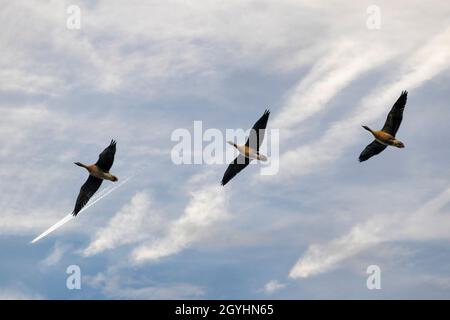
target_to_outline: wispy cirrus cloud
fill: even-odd
[[[329,101],[336,95],[365,73],[384,63],[393,56],[395,51],[383,45],[370,45],[364,42],[356,43],[348,40],[338,42],[329,50],[329,54],[317,61],[310,71],[297,85],[292,91],[281,111],[273,121],[272,126],[283,130],[283,138],[290,137],[306,126],[302,123],[324,109]]]
[[[212,235],[215,224],[222,222],[229,217],[227,211],[226,198],[226,194],[221,186],[216,182],[212,183],[209,181],[211,177],[208,173],[194,176],[189,184],[190,194],[190,199],[182,215],[178,218],[170,223],[165,234],[161,237],[140,246],[133,250],[131,257],[134,262],[139,263],[155,261],[160,259],[177,253],[189,247],[193,244]]]
[[[52,250],[48,256],[40,262],[40,265],[44,267],[51,267],[57,265],[63,258],[66,253],[70,248],[70,246],[68,245],[63,244],[59,242],[56,242],[52,249]]]
[[[267,294],[272,294],[276,292],[281,290],[286,287],[286,284],[280,282],[276,280],[272,280],[265,284],[264,288],[264,292]]]
[[[309,247],[307,251],[299,260],[291,270],[289,274],[291,278],[306,278],[312,276],[331,270],[347,259],[352,257],[371,247],[375,246],[381,243],[404,240],[409,241],[419,241],[439,239],[450,239],[447,231],[450,225],[447,213],[441,211],[450,201],[450,188],[445,190],[433,198],[420,208],[413,213],[407,212],[399,212],[391,214],[380,214],[371,218],[367,221],[363,223],[355,225],[347,234],[323,244],[314,244]]]
[[[106,226],[98,230],[88,246],[83,251],[83,256],[90,256],[128,244],[136,243],[149,238],[155,237],[164,227],[164,220],[152,205],[151,201],[147,193],[141,191],[132,198],[130,203],[125,206],[112,218],[111,218]]]

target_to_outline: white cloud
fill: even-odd
[[[40,264],[45,267],[49,267],[57,265],[61,260],[70,247],[66,245],[64,245],[58,242],[56,242],[50,254],[43,260],[42,260]]]
[[[54,113],[53,113],[44,105],[32,105],[20,106],[3,104],[0,108],[0,112],[2,115],[2,125],[0,128],[0,140],[2,144],[2,148],[0,151],[0,156],[5,157],[11,156],[13,153],[20,152],[29,137],[34,134],[39,134],[44,125],[54,125],[52,129],[56,132],[58,127],[63,125],[58,123]],[[34,149],[34,145],[31,145],[27,148]]]
[[[272,52],[293,44],[287,41],[288,34],[296,34],[287,25],[276,23],[293,4],[288,4],[270,20],[266,19],[268,12],[255,11],[252,3],[233,2],[227,3],[214,1],[199,4],[176,1],[162,4],[133,1],[124,6],[122,1],[97,1],[89,6],[81,4],[81,30],[66,30],[66,2],[52,1],[37,4],[19,0],[8,5],[3,16],[4,23],[15,27],[0,34],[4,59],[0,59],[0,65],[5,65],[4,72],[9,81],[0,81],[0,90],[32,93],[61,94],[80,87],[109,92],[115,92],[126,89],[146,94],[161,94],[169,82],[173,93],[175,89],[181,90],[188,84],[184,79],[191,75],[190,83],[204,86],[215,81],[222,76],[220,70],[224,63],[234,61],[255,62],[255,51],[264,61]],[[247,28],[249,22],[265,21],[260,26],[259,35]],[[295,16],[289,19],[296,22]],[[267,36],[273,40],[267,42]],[[130,50],[137,47],[142,50]]]
[[[224,189],[216,182],[212,184],[208,181],[209,175],[200,175],[193,178],[189,185],[191,199],[187,205],[182,216],[170,223],[166,234],[162,237],[136,248],[132,253],[132,259],[138,263],[157,260],[177,253],[185,249],[195,243],[204,239],[213,234],[214,225],[223,221],[228,217],[226,210],[226,198]]]
[[[264,292],[268,294],[271,294],[281,290],[282,289],[286,287],[286,284],[280,283],[279,281],[275,280],[270,280],[264,287]]]
[[[416,211],[412,213],[408,212],[400,212],[389,214],[380,214],[361,224],[354,225],[347,234],[323,244],[315,244],[310,246],[305,254],[304,254],[290,271],[290,277],[295,278],[305,278],[328,271],[336,267],[345,260],[350,258],[369,248],[384,242],[388,242],[400,240],[415,241],[419,241],[439,239],[445,239],[450,240],[450,236],[447,231],[450,226],[450,222],[447,215],[439,212],[450,202],[450,188],[445,190]]]
[[[5,91],[18,90],[28,93],[62,94],[81,87],[102,92],[114,92],[129,90],[148,95],[165,93],[169,84],[171,94],[185,90],[186,86],[196,91],[191,93],[205,95],[205,86],[212,89],[227,73],[244,66],[263,66],[268,69],[284,72],[313,61],[317,54],[334,48],[336,39],[340,33],[346,34],[351,30],[360,31],[365,25],[356,12],[363,13],[365,8],[359,8],[354,3],[337,5],[322,1],[313,5],[307,1],[262,1],[257,4],[250,1],[210,1],[199,3],[177,0],[162,4],[132,0],[125,7],[120,0],[98,1],[91,5],[80,4],[82,15],[81,30],[67,30],[66,25],[66,2],[54,1],[39,4],[26,1],[17,1],[8,5],[3,16],[4,23],[13,26],[0,34],[0,42],[5,49],[0,62],[8,76],[8,81],[0,81],[0,89]],[[338,12],[342,16],[338,28],[330,22]],[[318,42],[314,35],[318,31],[325,36]],[[362,38],[376,38],[366,31]],[[298,32],[307,28],[308,32]],[[22,13],[19,17],[16,12]]]
[[[356,43],[351,41],[344,41],[342,40],[330,49],[330,53],[321,59],[313,66],[311,70],[298,84],[294,89],[287,102],[277,117],[273,120],[272,127],[285,130],[283,134],[283,138],[294,134],[297,128],[303,128],[302,122],[306,120],[325,108],[326,104],[337,94],[363,74],[375,68],[393,56],[393,50],[390,48],[382,46],[371,45],[365,42]]]
[[[131,203],[122,208],[108,223],[105,227],[98,230],[88,246],[83,252],[83,256],[90,256],[124,245],[138,242],[155,236],[156,232],[163,228],[163,221],[158,212],[152,206],[148,195],[143,192],[139,192],[131,199]]]
[[[54,223],[60,213],[53,208],[47,207],[48,208],[43,207],[38,210],[34,210],[29,212],[25,212],[15,209],[4,210],[2,216],[0,219],[0,229],[4,235],[32,234],[36,232],[41,231]]]

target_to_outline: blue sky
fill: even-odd
[[[22,1],[2,1],[0,40],[2,51],[0,58],[0,192],[0,298],[49,299],[209,299],[450,298],[450,193],[448,160],[450,53],[450,4],[446,1],[281,1]],[[268,107],[272,110],[268,128],[280,130],[280,172],[274,176],[261,176],[257,166],[250,166],[224,188],[219,184],[227,165],[174,165],[171,160],[171,132],[182,127],[192,131],[194,121],[201,120],[204,128],[248,129]],[[121,178],[136,177],[53,234],[32,246],[29,241],[70,212],[86,173],[73,165],[74,161],[92,163],[113,137],[119,144],[112,172]],[[388,111],[403,89],[410,92],[399,137],[406,145],[406,149],[390,149],[364,163],[357,163],[358,154],[372,140],[361,124],[380,129]],[[67,266],[80,265],[83,289],[71,291],[66,288]],[[382,290],[366,289],[366,268],[375,264],[381,268]],[[67,6],[76,5],[81,8],[81,29],[67,29]],[[369,5],[380,8],[380,29],[370,29],[367,25]]]

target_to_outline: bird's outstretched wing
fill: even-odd
[[[265,110],[264,114],[261,117],[254,125],[250,132],[248,140],[247,139],[246,145],[255,150],[259,150],[260,147],[263,141],[265,135],[265,131],[267,124],[269,118],[270,112],[269,110]]]
[[[87,204],[90,199],[97,191],[100,187],[103,181],[103,180],[90,175],[89,177],[82,187],[81,186],[80,192],[77,198],[76,204],[74,210],[72,214],[75,216],[80,212],[83,207]]]
[[[105,172],[109,172],[113,164],[116,151],[116,141],[112,140],[110,144],[99,156],[99,158],[96,164],[97,166]]]
[[[241,154],[239,154],[239,155],[234,161],[230,163],[223,177],[221,184],[224,186],[235,176],[246,167],[250,162],[252,160],[247,158]]]
[[[362,152],[359,157],[359,161],[361,162],[365,161],[374,156],[382,152],[387,146],[382,144],[375,140],[373,142],[366,146],[366,147]]]
[[[382,130],[383,131],[388,133],[395,137],[396,134],[399,128],[402,121],[403,116],[403,112],[407,101],[407,96],[408,92],[407,91],[403,91],[400,96],[391,109],[391,110],[388,115],[384,126]]]

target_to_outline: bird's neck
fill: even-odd
[[[92,172],[92,170],[91,166],[89,166],[79,162],[76,162],[78,163],[74,163],[78,166],[84,168],[90,173]]]
[[[367,126],[362,126],[364,129],[372,133],[373,133],[373,130],[371,129]]]

